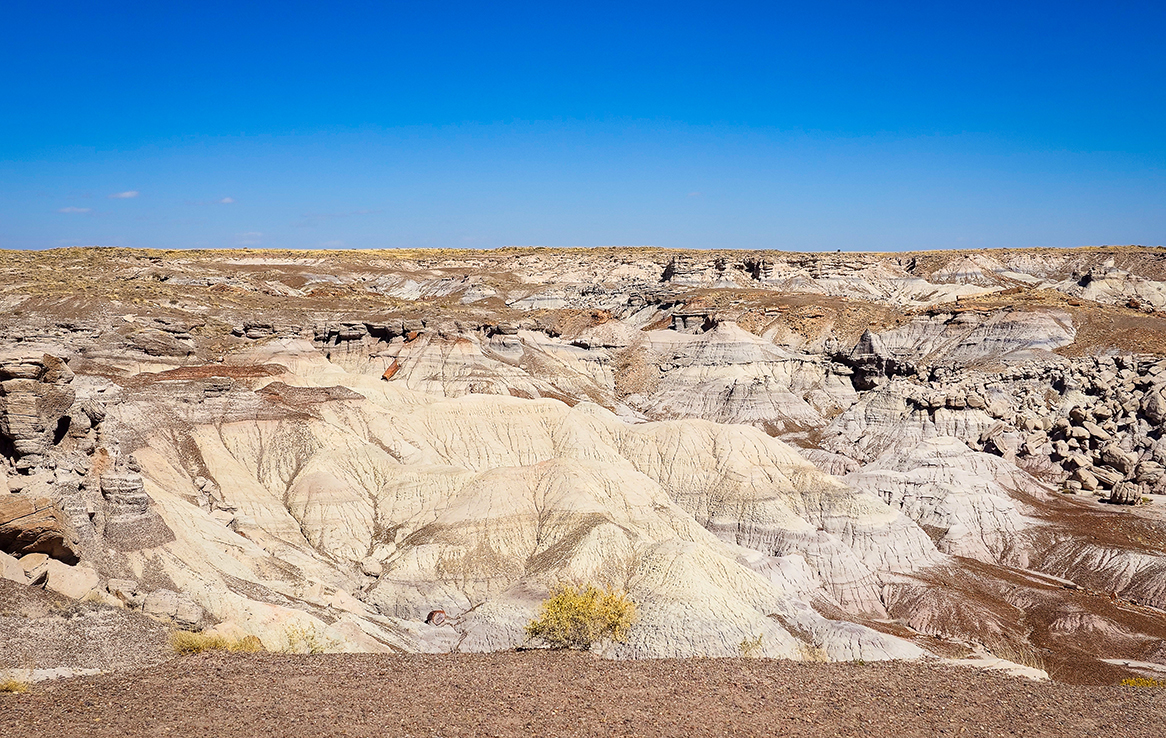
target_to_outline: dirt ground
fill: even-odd
[[[165,660],[170,654],[169,639],[170,627],[136,612],[73,600],[53,592],[0,579],[0,669],[40,669],[44,668],[119,669],[152,665]]]
[[[922,736],[955,735],[1084,736],[1088,735],[1161,736],[1166,725],[1166,688],[1086,687],[1034,682],[966,669],[913,663],[827,664],[758,660],[668,660],[614,662],[579,653],[512,652],[487,655],[349,655],[201,654],[138,670],[36,684],[25,694],[0,694],[0,735],[173,736],[730,736]]]

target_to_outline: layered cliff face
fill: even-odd
[[[3,254],[5,323],[0,329],[0,547],[5,578],[150,614],[183,627],[256,635],[273,649],[303,638],[346,650],[481,651],[515,647],[549,587],[564,580],[625,588],[642,613],[626,642],[606,648],[613,657],[736,655],[748,640],[770,656],[864,660],[987,651],[1034,654],[1064,675],[1103,674],[1117,662],[1166,669],[1166,346],[1166,252],[1150,248],[881,255],[649,251],[645,250],[343,253],[67,251]],[[450,616],[441,627],[424,623],[432,609]]]

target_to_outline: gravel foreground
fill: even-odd
[[[1106,735],[1161,737],[1166,729],[1166,689],[1121,687],[1088,687],[1036,682],[966,669],[914,663],[827,664],[735,659],[615,662],[582,653],[514,652],[485,655],[402,656],[350,655],[202,654],[139,670],[35,684],[25,694],[0,694],[0,735],[173,736],[730,736],[911,736],[966,735],[1075,736]]]

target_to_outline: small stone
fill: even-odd
[[[375,559],[370,557],[363,559],[360,563],[360,569],[366,576],[379,577],[383,571],[383,568],[380,562]]]

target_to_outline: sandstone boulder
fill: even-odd
[[[21,567],[18,559],[0,551],[0,578],[2,578],[22,584],[26,583],[26,578],[23,567]]]
[[[78,544],[76,531],[58,506],[49,498],[34,498],[22,495],[11,495],[0,499],[0,550],[18,554],[43,553],[67,563],[75,563],[78,559],[76,548]]]
[[[143,605],[143,612],[154,617],[173,620],[175,624],[182,628],[189,629],[198,629],[202,624],[205,618],[205,612],[200,606],[187,596],[170,590],[162,589],[150,592],[145,598]]]
[[[1098,478],[1091,472],[1090,468],[1084,467],[1079,467],[1073,471],[1072,479],[1078,482],[1083,490],[1089,491],[1093,491],[1098,489],[1100,485]]]
[[[39,356],[27,355],[14,355],[0,358],[0,381],[5,381],[13,379],[25,379],[38,380],[44,372],[44,362]]]
[[[1140,462],[1135,470],[1135,479],[1140,482],[1152,485],[1157,483],[1166,473],[1166,468],[1161,464],[1152,460],[1148,460]]]
[[[66,361],[58,357],[48,354],[44,354],[41,359],[41,363],[44,369],[39,378],[42,383],[53,384],[66,384],[70,382],[74,379],[74,374],[67,365]]]
[[[151,356],[160,357],[183,357],[193,353],[193,349],[189,343],[182,342],[169,333],[164,331],[152,328],[146,328],[134,332],[125,337],[128,345]]]
[[[55,560],[48,560],[46,568],[48,577],[46,584],[46,588],[73,599],[80,599],[97,588],[100,584],[100,579],[96,571],[90,567],[83,564],[74,566],[70,566]]]
[[[1143,399],[1141,405],[1142,412],[1145,417],[1152,425],[1161,426],[1166,425],[1166,399],[1160,391],[1151,391],[1146,394]]]
[[[1008,404],[999,400],[994,400],[987,406],[986,410],[989,415],[994,418],[1006,418],[1011,416],[1012,411]]]
[[[1127,482],[1120,482],[1114,486],[1108,499],[1111,504],[1131,505],[1136,504],[1140,499],[1139,490],[1137,485]]]
[[[1105,442],[1111,440],[1112,436],[1100,426],[1088,420],[1081,423],[1081,427],[1089,433],[1090,437],[1102,442]]]
[[[31,583],[37,585],[43,584],[47,576],[47,571],[48,563],[51,559],[45,554],[41,553],[32,553],[21,557],[18,562],[20,565],[26,580]]]
[[[1096,466],[1091,469],[1092,473],[1102,485],[1111,488],[1122,482],[1124,477],[1120,472],[1105,466]]]
[[[360,562],[360,569],[365,575],[375,577],[380,576],[383,571],[383,568],[380,562],[375,559],[370,557],[367,557]]]
[[[1125,451],[1115,444],[1111,444],[1103,448],[1100,454],[1101,459],[1103,463],[1122,473],[1127,475],[1132,474],[1136,467],[1138,462],[1138,457]]]

